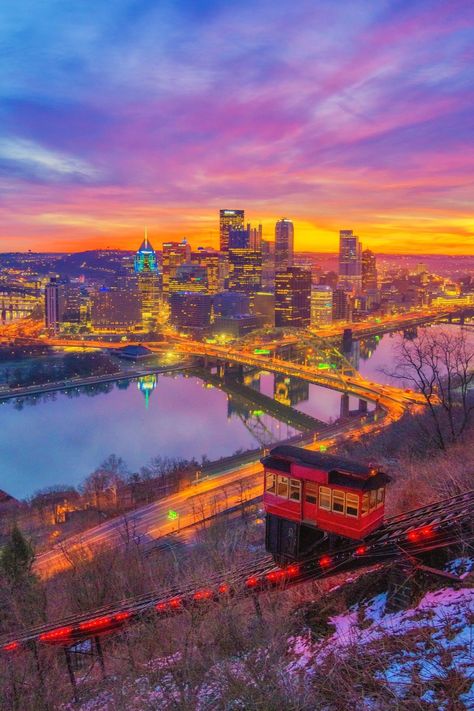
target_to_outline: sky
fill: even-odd
[[[294,220],[296,250],[336,251],[339,229],[353,229],[365,246],[380,252],[474,254],[474,3],[470,0],[93,0],[1,0],[0,15],[0,250],[69,251],[109,247],[138,248],[145,225],[153,245],[187,236],[193,245],[218,245],[218,209],[245,209],[248,221],[263,224],[265,237],[273,238],[275,220],[283,216]]]

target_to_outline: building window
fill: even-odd
[[[346,493],[346,515],[357,518],[358,517],[359,501],[359,497],[354,494]]]
[[[368,514],[369,510],[369,495],[370,494],[367,493],[363,494],[362,502],[361,515],[364,516]]]
[[[319,490],[319,506],[321,509],[330,510],[331,508],[331,491],[329,488],[321,486]]]
[[[291,479],[290,482],[290,500],[299,501],[297,502],[301,501],[301,483],[300,481],[295,479]]]
[[[276,493],[276,477],[273,473],[267,472],[266,475],[266,491],[272,493]]]
[[[371,492],[370,490],[370,510],[372,510],[376,507],[377,501],[377,494],[376,490],[372,490]]]
[[[307,482],[305,484],[305,502],[309,504],[317,505],[317,485],[313,483]]]
[[[288,480],[289,482],[288,477],[282,476],[283,475],[278,475],[277,488],[277,495],[281,497],[288,498],[288,491],[289,487]]]
[[[344,511],[345,495],[343,491],[335,490],[332,493],[332,508],[333,512],[342,513],[343,515]]]
[[[379,507],[383,505],[384,501],[384,497],[385,491],[384,487],[382,487],[377,490],[377,507]]]

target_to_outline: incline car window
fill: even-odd
[[[276,491],[276,477],[273,473],[267,472],[266,475],[266,491],[273,493],[277,492]]]
[[[339,513],[344,513],[344,505],[345,495],[343,491],[337,490],[333,490],[332,499],[332,511]]]
[[[278,475],[277,490],[277,495],[281,497],[288,498],[288,477],[282,476],[283,475]]]
[[[299,480],[295,479],[291,479],[290,482],[290,499],[296,501],[301,501],[301,483]]]
[[[309,482],[305,482],[305,502],[307,503],[317,505],[317,484]]]
[[[384,495],[385,491],[384,487],[382,487],[377,490],[377,505],[378,507],[384,504]]]
[[[331,489],[321,486],[319,492],[319,506],[321,509],[330,510],[331,508]]]
[[[346,495],[346,516],[358,517],[359,499],[357,495],[348,493]]]

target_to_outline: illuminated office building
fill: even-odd
[[[333,293],[331,287],[324,285],[313,286],[311,293],[311,326],[323,326],[332,323]]]
[[[214,313],[216,316],[229,317],[243,315],[249,313],[249,295],[246,293],[236,291],[236,292],[227,291],[215,295],[214,300]]]
[[[170,279],[169,286],[169,294],[179,291],[196,292],[208,292],[208,275],[206,267],[198,264],[188,263],[190,264],[182,264],[177,267],[174,274]]]
[[[200,266],[205,267],[207,274],[207,279],[208,293],[215,294],[221,291],[224,287],[224,280],[221,265],[222,267],[223,257],[219,252],[209,249],[199,248],[192,256],[192,261]]]
[[[249,245],[251,249],[258,250],[262,250],[262,226],[260,223],[257,228],[253,228],[248,223],[247,228],[249,232]]]
[[[101,288],[91,295],[91,326],[94,331],[107,332],[128,332],[134,330],[142,320],[142,303],[137,288],[133,288],[128,280],[123,280],[114,285]]]
[[[351,301],[348,293],[342,288],[337,287],[333,292],[333,321],[350,321],[352,316]]]
[[[370,249],[362,250],[362,291],[364,292],[377,289],[377,281],[378,273],[377,275],[376,256]]]
[[[230,291],[242,291],[251,294],[261,289],[262,267],[262,255],[260,250],[256,250],[249,248],[233,248],[228,251],[229,257],[229,278],[228,283]]]
[[[212,303],[212,295],[204,293],[194,292],[175,292],[170,295],[171,321],[178,329],[193,332],[199,335],[207,330],[210,326]]]
[[[287,269],[276,272],[275,281],[275,323],[276,327],[286,327],[305,328],[310,325],[311,313],[311,271],[297,267],[288,267]]]
[[[251,294],[261,289],[262,261],[262,254],[260,249],[256,249],[251,246],[251,228],[249,224],[246,229],[232,229],[229,233],[229,248],[228,252],[229,264],[229,271],[228,286],[231,291],[239,291]]]
[[[271,292],[265,292],[256,292],[253,297],[253,313],[261,318],[263,324],[274,327],[275,323],[275,294]]]
[[[220,211],[220,252],[228,252],[229,246],[229,234],[232,229],[243,229],[244,225],[244,210],[234,210],[224,209]]]
[[[275,282],[275,243],[262,239],[261,245],[262,257],[262,289],[267,290],[273,290]]]
[[[356,294],[360,293],[362,286],[362,250],[358,236],[354,235],[352,230],[340,230],[339,255],[339,279],[338,286]]]
[[[66,289],[65,284],[60,281],[57,277],[51,277],[49,282],[45,288],[45,324],[47,329],[54,334],[59,330],[59,325],[62,321],[66,307]]]
[[[156,254],[145,232],[145,237],[140,247],[135,256],[134,265],[141,307],[141,312],[142,322],[145,327],[152,327],[156,319],[160,297],[160,278],[157,261]]]
[[[294,227],[292,222],[286,218],[282,218],[275,224],[275,270],[280,271],[289,267],[293,266],[294,252]]]
[[[181,265],[189,263],[191,259],[191,248],[185,237],[181,242],[167,242],[163,243],[162,252],[162,281],[163,295],[168,296],[170,289],[170,281],[175,277],[177,268]]]

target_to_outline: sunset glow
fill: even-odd
[[[286,215],[294,221],[296,250],[336,251],[339,229],[352,228],[367,246],[379,252],[470,254],[474,252],[473,182],[474,4],[468,0],[418,0],[367,2],[241,0],[238,4],[222,0],[119,0],[90,3],[30,2],[5,2],[0,9],[0,38],[5,52],[1,87],[0,180],[0,250],[68,251],[104,247],[136,248],[146,224],[153,244],[187,235],[192,244],[218,246],[218,209],[225,207],[245,209],[248,221],[263,223],[265,236],[272,238],[275,220]]]

